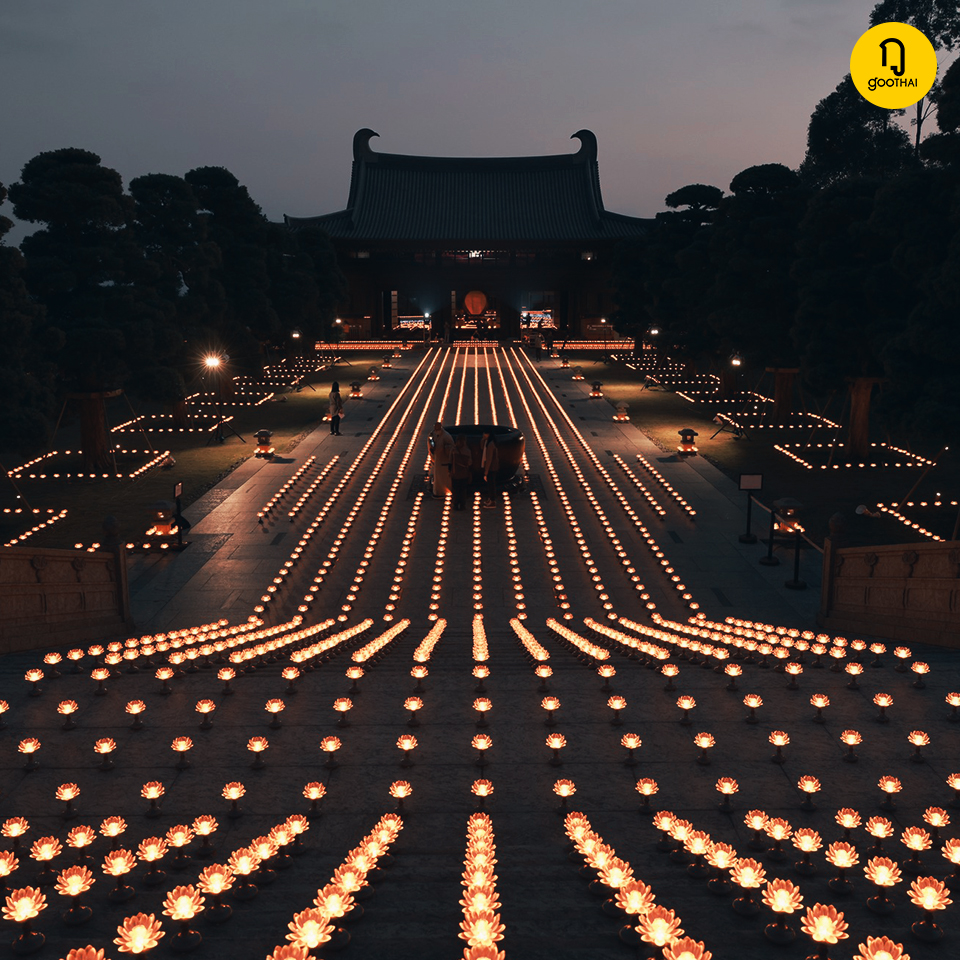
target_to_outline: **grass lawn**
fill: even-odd
[[[697,442],[700,454],[736,481],[741,473],[762,473],[763,489],[757,498],[765,504],[788,495],[805,504],[800,517],[809,537],[820,544],[828,533],[830,517],[839,512],[845,517],[847,544],[913,543],[926,539],[911,528],[889,517],[858,516],[855,511],[861,503],[876,513],[878,502],[893,506],[903,500],[924,472],[924,467],[808,469],[774,450],[774,442],[792,443],[809,441],[809,431],[793,430],[774,439],[768,430],[751,430],[750,439],[738,438],[727,428],[711,439],[719,425],[712,420],[717,408],[690,403],[671,390],[643,390],[643,374],[628,369],[623,362],[595,363],[597,354],[575,356],[574,351],[567,351],[572,366],[579,363],[586,383],[602,380],[604,394],[612,403],[627,402],[630,418],[667,453],[676,452],[680,428],[691,427],[698,432]],[[951,537],[960,501],[960,459],[952,449],[943,454],[926,475],[902,512],[914,522],[947,540]],[[938,451],[917,446],[913,452],[933,461]],[[893,438],[893,444],[909,450],[909,438]],[[767,514],[753,516],[762,526]],[[821,460],[827,460],[823,451],[817,451]],[[813,442],[828,439],[820,434]]]
[[[176,461],[174,468],[154,468],[135,480],[22,480],[17,483],[30,506],[43,512],[37,519],[45,519],[46,510],[68,510],[68,516],[26,540],[25,545],[59,548],[102,541],[102,519],[111,514],[119,520],[123,537],[137,540],[149,524],[148,506],[157,500],[172,500],[175,482],[183,482],[183,510],[189,519],[187,507],[226,474],[255,453],[254,431],[263,428],[273,431],[272,441],[279,455],[289,454],[304,435],[316,427],[326,411],[330,382],[338,379],[345,397],[352,379],[365,380],[369,367],[382,361],[383,351],[347,355],[337,366],[313,375],[300,392],[288,392],[258,407],[224,408],[225,415],[232,413],[235,419],[229,423],[247,443],[226,432],[225,442],[207,444],[209,433],[177,434],[151,433],[146,436],[158,453],[169,449]],[[0,514],[0,542],[6,543],[37,522],[22,515]],[[68,422],[56,440],[56,449],[76,449],[77,435]],[[145,449],[148,441],[142,432],[126,432],[120,442],[127,448]],[[18,507],[14,487],[8,482],[0,493],[0,509]],[[132,416],[118,406],[115,412],[107,412],[113,422]],[[8,456],[4,462],[9,471],[20,462]]]

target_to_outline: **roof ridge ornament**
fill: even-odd
[[[362,128],[355,133],[353,140],[353,155],[354,161],[370,160],[378,155],[371,149],[369,141],[374,137],[379,137],[379,134],[368,128]]]
[[[570,139],[576,139],[580,140],[581,144],[580,148],[575,156],[581,159],[594,162],[597,158],[598,148],[598,143],[596,135],[591,131],[587,129],[581,129],[572,135]]]

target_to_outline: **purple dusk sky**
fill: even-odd
[[[573,152],[570,135],[584,126],[598,135],[605,206],[617,212],[648,217],[663,209],[663,196],[686,183],[703,182],[726,188],[735,174],[749,165],[779,161],[795,168],[803,157],[809,113],[848,71],[850,49],[867,24],[874,0],[446,0],[326,0],[165,0],[161,4],[126,0],[9,0],[0,7],[0,88],[3,92],[0,183],[15,182],[24,163],[39,152],[75,145],[97,153],[128,180],[149,172],[181,174],[198,165],[223,165],[238,177],[271,220],[342,210],[349,186],[352,134],[366,125],[382,135],[371,143],[376,151],[446,156],[513,156]]]

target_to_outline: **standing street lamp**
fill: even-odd
[[[211,375],[216,377],[217,389],[217,423],[216,428],[207,445],[213,442],[223,443],[225,439],[224,431],[225,427],[223,413],[223,385],[224,367],[229,358],[226,354],[207,354],[204,359],[204,366]],[[225,429],[245,443],[244,438],[234,429],[227,425]]]

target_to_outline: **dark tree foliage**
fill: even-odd
[[[0,408],[3,412],[2,447],[6,449],[19,450],[41,443],[48,434],[52,410],[51,369],[34,345],[42,332],[43,308],[29,296],[23,277],[26,264],[19,250],[5,245],[3,239],[13,224],[8,218],[0,216],[0,341],[5,346],[0,354]],[[7,189],[0,183],[0,206],[6,201]]]
[[[915,162],[907,134],[889,120],[891,111],[874,106],[862,98],[848,74],[832,93],[817,104],[808,127],[807,150],[799,171],[802,178],[809,186],[816,188],[825,187],[849,177],[867,177],[884,179],[895,175]]]
[[[731,182],[731,194],[722,201],[710,229],[710,254],[715,279],[705,298],[704,315],[722,350],[737,349],[749,359],[751,368],[762,370],[766,366],[795,366],[797,354],[790,334],[797,303],[795,284],[791,276],[799,225],[805,211],[808,194],[795,172],[780,164],[764,164],[743,170]]]

